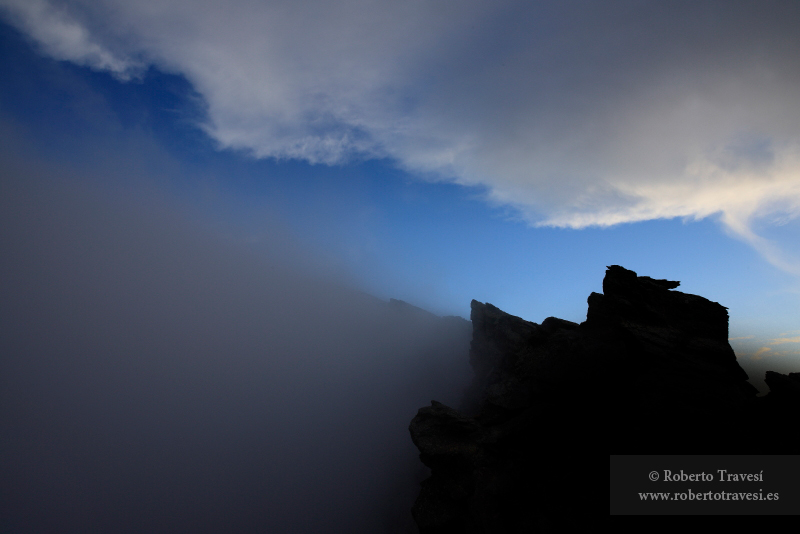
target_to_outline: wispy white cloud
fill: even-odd
[[[45,0],[1,0],[0,5],[12,22],[34,39],[44,52],[56,59],[69,61],[98,70],[109,71],[122,80],[127,80],[141,70],[142,65],[127,55],[117,55],[97,40],[84,25],[74,18],[68,10]]]
[[[771,345],[790,343],[800,343],[800,336],[796,337],[790,338],[781,338],[775,339],[770,342]]]
[[[758,360],[762,359],[767,356],[772,355],[769,353],[773,350],[767,347],[760,347],[751,357],[752,360]]]
[[[799,4],[790,2],[664,4],[660,2],[547,3],[461,2],[455,4],[419,2],[404,3],[363,0],[344,2],[301,1],[75,0],[0,0],[11,20],[53,56],[129,78],[149,64],[186,76],[208,103],[208,118],[201,126],[221,147],[244,150],[257,157],[294,158],[331,165],[355,158],[389,157],[408,170],[464,184],[486,186],[489,201],[515,207],[530,224],[578,228],[675,217],[695,219],[716,216],[734,236],[750,244],[776,267],[800,276],[800,261],[755,231],[755,222],[777,215],[788,221],[800,215],[800,66]]]
[[[749,356],[750,359],[754,361],[762,360],[766,358],[774,359],[775,357],[790,358],[795,358],[800,357],[800,350],[784,349],[778,349],[767,346],[762,346],[753,352],[743,351],[737,351],[737,357]],[[800,340],[775,340],[771,341],[766,341],[766,344],[771,345],[786,343],[795,343],[800,342]]]

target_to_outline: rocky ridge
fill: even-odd
[[[800,407],[800,373],[783,374],[766,372],[770,394],[759,398],[728,342],[728,309],[702,297],[675,291],[680,282],[654,279],[617,266],[608,267],[603,283],[603,294],[591,293],[586,321],[580,324],[551,317],[538,324],[508,314],[489,304],[471,301],[473,333],[469,357],[475,376],[459,411],[435,401],[421,409],[408,427],[423,463],[431,469],[431,476],[424,481],[412,512],[421,533],[547,532],[580,528],[588,510],[598,507],[596,493],[575,491],[580,481],[606,479],[608,454],[703,454],[792,453],[800,443],[800,433],[791,415]]]

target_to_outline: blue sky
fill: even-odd
[[[605,267],[615,263],[649,276],[682,281],[681,290],[703,296],[729,307],[732,343],[746,369],[800,370],[800,75],[796,2],[674,4],[648,3],[503,3],[464,2],[457,10],[434,4],[279,2],[90,1],[1,0],[0,117],[4,162],[92,184],[106,191],[145,191],[211,232],[255,252],[288,254],[318,273],[336,277],[384,299],[399,298],[441,314],[468,316],[471,298],[490,303],[536,323],[551,315],[583,321],[588,293],[600,290]]]

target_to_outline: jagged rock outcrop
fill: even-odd
[[[800,403],[800,373],[791,373],[785,375],[767,370],[765,380],[770,389],[770,393],[764,398],[770,400],[774,399],[777,401],[786,401],[787,405],[796,403]]]
[[[472,301],[473,336],[469,358],[476,375],[460,412],[436,402],[419,410],[408,430],[432,476],[424,482],[412,512],[422,534],[452,532],[465,533],[563,531],[578,529],[588,510],[598,505],[598,494],[580,489],[606,478],[608,454],[687,454],[784,453],[798,446],[796,424],[785,418],[791,405],[800,407],[800,381],[796,372],[788,376],[768,372],[767,382],[774,391],[760,400],[728,342],[728,316],[726,308],[702,297],[674,291],[680,282],[653,279],[618,266],[610,266],[603,281],[603,294],[591,293],[586,321],[579,324],[551,317],[538,324],[508,314],[489,304]]]

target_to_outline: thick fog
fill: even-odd
[[[101,188],[23,172],[5,164],[0,187],[0,372],[2,403],[0,414],[0,529],[4,532],[216,532],[414,532],[410,509],[424,473],[407,430],[411,418],[433,399],[456,405],[470,377],[467,354],[471,326],[464,320],[438,319],[410,307],[389,304],[313,276],[275,250],[267,259],[214,235],[147,194]]]

